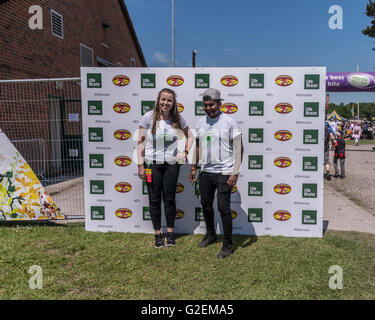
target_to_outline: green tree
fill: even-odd
[[[375,38],[375,6],[375,1],[371,0],[369,0],[369,2],[366,7],[366,15],[371,18],[374,18],[372,21],[371,19],[371,25],[366,27],[366,29],[362,30],[362,33],[372,38]],[[375,48],[372,49],[375,50]]]

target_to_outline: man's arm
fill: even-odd
[[[227,184],[232,187],[232,186],[236,185],[240,171],[240,169],[243,159],[244,148],[243,145],[242,134],[240,134],[235,137],[233,141],[234,161],[234,168],[232,173],[228,179]]]

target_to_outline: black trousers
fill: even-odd
[[[338,174],[339,173],[338,166],[338,160],[340,160],[340,165],[341,175],[344,176],[345,176],[345,160],[344,158],[340,158],[334,157],[333,162],[334,166],[335,174]]]
[[[231,187],[226,183],[230,175],[223,175],[219,173],[209,173],[202,171],[199,176],[199,184],[201,199],[201,203],[206,226],[207,233],[215,233],[213,201],[215,194],[217,190],[217,206],[220,213],[223,227],[224,241],[228,241],[231,242],[232,234],[232,215],[230,205],[231,191]]]
[[[145,168],[151,168],[152,172],[152,182],[146,182],[149,200],[149,210],[154,230],[161,230],[161,202],[163,199],[164,205],[164,209],[166,218],[167,228],[174,228],[176,213],[176,204],[175,200],[176,196],[176,187],[180,169],[180,165],[176,163],[172,165],[166,163],[160,164],[155,164],[145,165]]]

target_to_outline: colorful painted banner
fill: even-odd
[[[31,168],[17,150],[0,128],[0,220],[38,220],[61,219],[65,218],[51,198],[45,190]]]
[[[197,120],[206,114],[203,109],[202,94],[207,87],[220,89],[223,102],[221,110],[235,118],[242,132],[244,147],[244,157],[237,185],[232,191],[231,204],[233,223],[233,233],[251,235],[277,235],[299,237],[323,237],[323,161],[324,147],[325,83],[326,69],[322,67],[245,67],[241,68],[81,68],[82,98],[86,231],[108,231],[153,233],[146,184],[138,178],[134,154],[137,143],[137,131],[142,115],[153,108],[159,90],[166,87],[176,91],[180,114],[186,119],[190,128],[194,128]],[[181,165],[177,188],[175,233],[205,233],[205,223],[198,193],[199,187],[188,181],[190,164]],[[222,224],[214,199],[215,223],[218,233],[222,233]],[[165,228],[164,213],[161,226]]]
[[[375,92],[375,72],[338,72],[334,73],[327,73],[326,80],[326,92]]]

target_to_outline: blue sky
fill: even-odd
[[[270,0],[266,1],[256,0],[175,0],[175,55],[176,67],[190,67],[192,62],[192,50],[197,50],[196,65],[204,67],[305,66],[326,66],[328,72],[347,72],[356,71],[358,65],[360,71],[375,71],[375,40],[362,34],[361,30],[365,29],[371,19],[365,15],[367,0],[323,0],[309,1],[303,0]],[[171,0],[125,0],[139,40],[149,67],[171,67]],[[330,93],[330,101],[335,103],[364,102],[375,102],[375,93]],[[343,28],[334,30],[329,28],[329,20],[334,15],[329,13],[329,8],[333,5],[339,5],[343,11]]]

